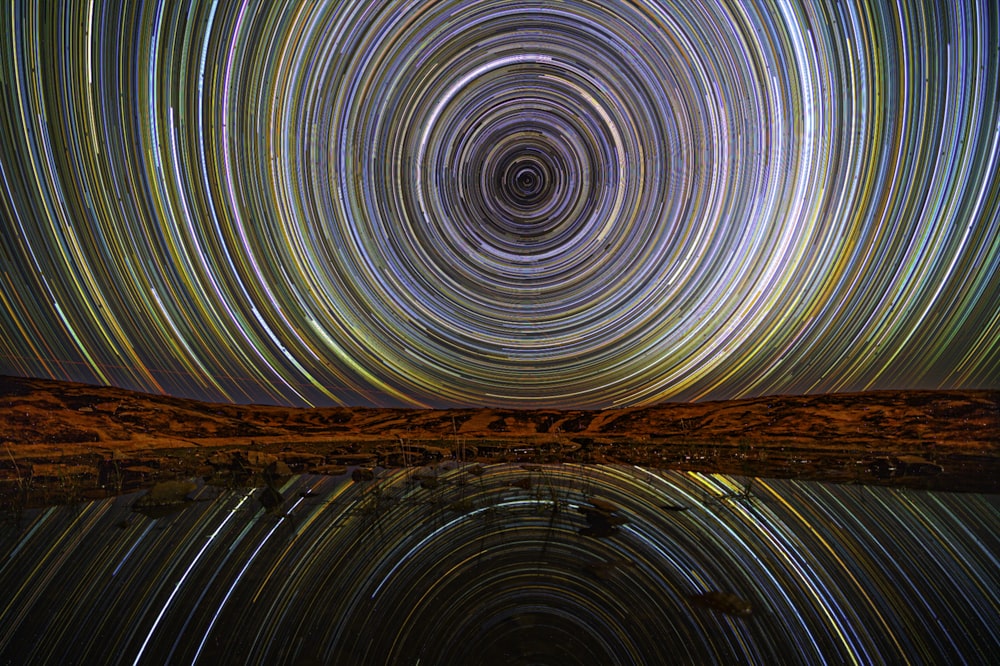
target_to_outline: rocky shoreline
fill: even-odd
[[[25,507],[94,499],[150,487],[159,482],[197,478],[219,485],[252,485],[296,473],[342,474],[346,469],[361,470],[361,482],[383,468],[432,466],[446,463],[627,464],[664,469],[966,492],[1000,493],[1000,391],[896,391],[808,396],[778,396],[721,402],[683,403],[600,411],[472,409],[431,410],[323,408],[311,409],[213,404],[104,387],[0,376],[0,503]]]

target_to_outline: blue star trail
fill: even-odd
[[[219,401],[316,405],[602,407],[663,401],[888,388],[991,388],[1000,383],[1000,10],[994,0],[920,1],[549,2],[545,1],[340,2],[13,0],[0,9],[0,371],[6,374],[78,380]]]
[[[202,486],[177,513],[156,518],[133,512],[134,495],[24,513],[20,522],[0,524],[0,659],[14,663],[438,663],[784,663],[991,663],[1000,644],[1000,501],[996,495],[956,494],[778,480],[748,479],[617,466],[448,465],[418,470],[385,471],[369,482],[309,475],[292,477],[279,489],[285,499],[266,510],[259,498],[264,489],[231,491]]]

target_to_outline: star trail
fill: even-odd
[[[994,0],[918,1],[549,2],[545,1],[339,2],[13,0],[0,9],[0,271],[0,373],[77,380],[220,401],[314,405],[602,407],[663,401],[888,388],[990,388],[1000,382],[1000,10]]]
[[[263,489],[230,491],[202,486],[177,514],[155,518],[133,512],[134,495],[24,513],[19,524],[0,523],[0,657],[14,663],[429,663],[433,664],[504,663],[755,663],[759,664],[992,663],[1000,634],[1000,510],[999,497],[756,479],[747,494],[747,479],[616,466],[449,465],[383,472],[372,481],[305,475],[292,477],[279,489],[285,499],[269,510],[259,500]],[[619,517],[610,530],[595,535],[593,511]]]

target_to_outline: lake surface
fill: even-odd
[[[1000,648],[1000,497],[656,471],[624,466],[567,465],[523,466],[504,464],[383,471],[370,481],[311,475],[294,476],[272,490],[201,487],[176,511],[156,518],[133,510],[137,495],[38,510],[4,520],[0,532],[0,663],[472,664],[553,663],[615,664],[642,663],[993,663]]]

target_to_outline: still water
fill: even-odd
[[[137,495],[26,512],[0,526],[0,663],[480,664],[993,663],[1000,648],[1000,496],[944,493],[659,471],[623,466],[454,465],[382,472],[371,480],[301,474],[269,490],[200,487],[176,511],[156,517],[134,511]]]

